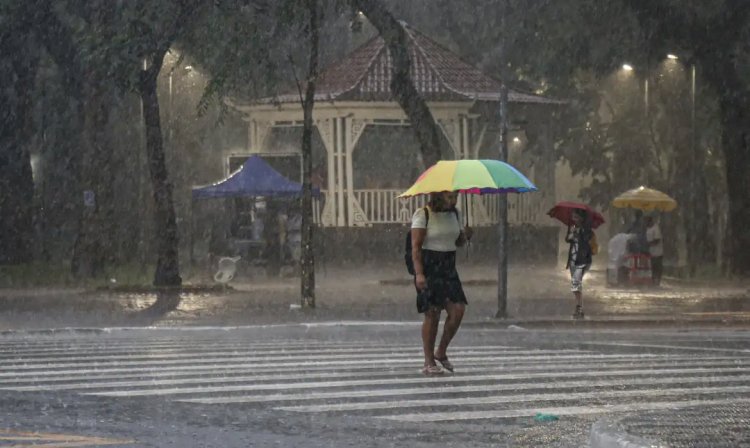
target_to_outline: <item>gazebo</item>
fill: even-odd
[[[409,121],[390,93],[391,57],[383,39],[376,36],[340,61],[322,70],[316,86],[314,121],[326,151],[327,180],[322,187],[323,202],[316,205],[316,218],[322,227],[353,227],[408,223],[416,207],[421,205],[421,198],[401,199],[396,198],[408,185],[400,185],[396,188],[375,188],[355,189],[355,172],[353,161],[358,142],[365,129],[372,126],[409,126]],[[500,98],[501,83],[460,59],[457,55],[414,29],[406,27],[412,64],[411,76],[438,123],[453,158],[497,158],[497,110]],[[543,156],[526,162],[533,181],[539,186],[542,193],[510,198],[509,219],[511,224],[543,222],[546,210],[554,200],[554,159],[549,136],[549,122],[546,113],[536,113],[560,102],[510,89],[509,97],[513,123],[521,123],[524,129],[518,131],[533,145],[539,145]],[[274,97],[248,101],[229,100],[230,105],[240,112],[248,125],[248,154],[272,154],[281,149],[271,147],[268,136],[278,127],[302,126],[303,113],[298,92]],[[469,203],[472,225],[481,226],[496,223],[497,197],[475,197]]]

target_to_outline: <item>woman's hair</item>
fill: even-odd
[[[580,209],[575,209],[572,211],[581,217],[581,227],[586,230],[592,230],[592,216],[584,210]]]
[[[452,206],[446,203],[444,199],[443,192],[438,192],[434,193],[430,193],[428,205],[431,209],[436,211],[441,210],[448,210],[452,208]]]

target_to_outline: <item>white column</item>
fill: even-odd
[[[452,150],[453,150],[455,159],[461,159],[459,138],[457,138],[456,121],[452,119],[438,119],[437,122],[444,135],[449,143]]]
[[[362,208],[354,193],[353,170],[353,153],[357,142],[366,127],[366,123],[364,120],[348,117],[343,119],[345,125],[344,129],[345,133],[345,151],[346,156],[345,163],[346,171],[347,201],[348,217],[347,224],[350,226],[365,226],[369,225],[369,220],[367,215]]]
[[[337,207],[336,221],[338,226],[342,227],[346,226],[346,214],[344,198],[345,189],[344,160],[345,154],[344,147],[345,143],[344,128],[344,118],[338,116],[335,120],[334,132],[335,138],[336,172],[336,185]]]
[[[336,212],[337,212],[335,191],[335,141],[333,129],[334,124],[332,119],[326,119],[315,122],[321,136],[327,155],[327,190],[324,208],[321,217],[322,225],[328,227],[336,225]]]
[[[264,152],[265,146],[265,141],[271,127],[269,122],[265,121],[251,120],[248,124],[249,131],[248,146],[249,144],[248,152],[253,153],[257,153]]]

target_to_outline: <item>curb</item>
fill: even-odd
[[[591,429],[589,447],[592,448],[666,448],[666,445],[656,441],[643,438],[629,433],[619,424],[619,420],[603,419],[594,423]]]
[[[750,326],[750,319],[744,318],[714,318],[710,319],[670,318],[656,318],[650,319],[646,318],[610,317],[605,317],[598,319],[592,319],[588,318],[583,320],[549,318],[545,319],[492,319],[463,322],[464,327],[481,327],[494,328],[506,326],[510,329],[518,329],[518,327],[538,328],[561,327],[579,328],[584,327],[622,327],[645,326],[681,327],[712,326]]]
[[[194,331],[210,329],[223,331],[247,328],[262,328],[291,326],[304,327],[349,326],[375,326],[379,325],[398,326],[421,326],[421,321],[395,319],[391,320],[345,319],[324,319],[322,320],[313,320],[223,324],[202,322],[198,321],[173,325],[156,325],[152,323],[141,325],[120,325],[114,324],[98,326],[80,326],[74,325],[44,328],[0,328],[0,336],[25,335],[88,334],[98,334],[145,329],[166,331],[173,330],[183,331],[188,330]],[[480,329],[484,328],[511,331],[528,331],[558,329],[593,328],[626,328],[651,326],[673,328],[695,328],[699,326],[715,327],[720,324],[725,327],[733,325],[750,328],[750,320],[730,322],[666,320],[588,320],[584,321],[564,320],[510,320],[495,319],[493,320],[480,320],[464,322],[462,327]]]

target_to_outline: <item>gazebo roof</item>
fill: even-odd
[[[406,30],[411,63],[410,75],[421,95],[428,101],[500,101],[501,82],[487,75],[477,68],[463,61],[457,55],[416,30],[407,26]],[[392,101],[393,97],[390,90],[391,74],[391,59],[390,52],[382,37],[377,36],[355,50],[342,60],[331,65],[320,73],[316,87],[316,101]],[[536,95],[509,89],[508,97],[510,102],[552,104],[560,102]],[[287,103],[300,101],[299,93],[292,93],[263,99],[255,103]]]

